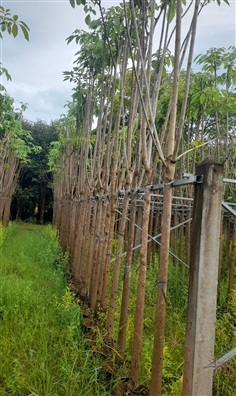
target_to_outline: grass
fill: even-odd
[[[164,358],[163,363],[163,396],[182,396],[183,371],[184,365],[184,352],[186,325],[187,306],[188,294],[188,269],[175,263],[170,258],[168,279],[167,298],[167,312],[165,336]],[[147,279],[145,301],[145,308],[144,329],[141,366],[141,381],[142,385],[149,387],[151,372],[154,326],[157,286],[158,261],[157,258],[147,267]],[[221,357],[236,346],[236,290],[233,294],[230,304],[226,302],[227,283],[228,271],[222,271],[221,294],[222,294],[221,303],[217,308],[215,355],[217,359]],[[213,396],[236,396],[235,384],[236,362],[236,356],[221,368],[215,370],[214,375]],[[131,291],[129,305],[129,313],[127,337],[126,360],[125,365],[131,361],[133,340],[133,332],[135,312],[139,263],[137,262],[132,266],[131,283]],[[114,339],[117,339],[119,324],[119,315],[121,300],[121,294],[122,288],[120,287],[115,318],[114,335]],[[228,260],[225,260],[224,267],[228,267]],[[123,278],[121,274],[121,283]]]
[[[95,396],[112,395],[113,383],[108,383],[102,370],[101,356],[87,347],[89,343],[85,341],[81,328],[81,315],[80,308],[74,301],[74,296],[68,288],[65,277],[66,259],[62,254],[54,231],[49,225],[45,227],[28,224],[12,224],[6,229],[0,228],[0,346],[0,396]],[[163,375],[163,396],[181,396],[186,319],[188,271],[170,261],[167,300],[167,315]],[[157,259],[147,267],[146,302],[141,373],[141,383],[148,387],[150,379],[152,354],[157,283],[158,260]],[[226,304],[225,298],[227,286],[228,260],[224,260],[222,274],[222,300],[217,312],[215,354],[218,358],[236,346],[235,316],[236,308],[236,292],[234,292],[230,303]],[[222,368],[215,370],[213,396],[236,396],[235,385],[236,359],[235,357]],[[126,354],[127,359],[119,375],[125,378],[128,373],[129,362],[131,358],[136,295],[138,276],[138,261],[132,268],[131,294],[129,305],[128,338]],[[120,283],[118,303],[115,320],[114,339],[117,337],[119,322],[119,310],[122,288]],[[97,349],[103,345],[104,332],[101,327],[97,332]],[[105,320],[101,313],[101,323]]]
[[[54,232],[50,226],[43,227],[34,225],[19,224],[11,225],[2,234],[2,245],[0,249],[0,260],[1,264],[0,273],[1,280],[0,287],[0,395],[21,396],[77,396],[110,395],[111,392],[102,377],[101,363],[91,350],[87,349],[81,329],[81,314],[79,306],[75,303],[73,295],[67,287],[64,273],[66,261],[62,254]]]
[[[163,373],[163,395],[168,396],[172,395],[176,396],[181,395],[182,378],[183,370],[184,351],[188,289],[188,276],[187,269],[175,264],[170,259],[169,270],[167,301],[167,316],[165,338]],[[157,257],[147,266],[144,321],[143,341],[141,367],[141,384],[145,387],[149,387],[151,375],[154,334],[154,324],[155,324],[158,270],[158,260]],[[128,376],[129,372],[124,372],[131,361],[132,357],[134,326],[136,306],[137,289],[139,266],[139,259],[132,265],[131,278],[131,284],[129,306],[129,313],[127,329],[126,359],[123,367],[121,367],[119,374],[124,377]],[[114,339],[117,339],[119,327],[120,310],[122,293],[122,288],[121,286],[123,278],[122,273],[118,296],[117,307],[115,317],[114,334],[113,332]]]

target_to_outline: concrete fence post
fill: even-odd
[[[195,185],[194,207],[192,229],[190,269],[186,340],[185,345],[184,377],[183,380],[183,396],[212,396],[213,367],[211,363],[214,361],[214,351],[215,329],[218,273],[221,214],[221,206],[223,195],[223,165],[211,159],[206,159],[197,166],[196,175],[204,177],[202,183]]]

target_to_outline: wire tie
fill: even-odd
[[[166,297],[163,287],[163,285],[167,284],[167,281],[160,281],[160,279],[157,283],[161,290],[163,295],[163,297],[166,303]]]

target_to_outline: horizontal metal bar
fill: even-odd
[[[227,183],[232,183],[236,184],[236,179],[223,178],[223,181]]]
[[[224,201],[222,201],[222,205],[226,210],[232,214],[233,214],[234,217],[236,217],[236,211],[233,209],[232,208],[229,204]]]
[[[172,199],[181,200],[193,201],[193,198],[186,197],[180,196],[172,196]],[[152,194],[152,197],[158,197],[163,198],[163,194]]]
[[[203,179],[204,178],[200,175],[187,174],[183,174],[184,177],[182,179],[174,180],[175,181],[169,183],[173,187],[177,187],[190,184],[197,183],[202,183]],[[140,188],[136,190],[130,191],[129,190],[129,194],[144,194],[147,188],[148,189],[149,187],[150,191],[155,191],[163,189],[165,187],[165,183],[159,183],[161,184],[154,185],[144,188]],[[126,191],[126,190],[123,189],[118,192],[118,196],[124,196]]]
[[[164,188],[164,183],[160,183],[162,184],[152,185],[150,188],[151,191],[155,191],[160,190]]]
[[[200,175],[187,174],[186,177],[184,173],[184,177],[181,179],[173,181],[172,186],[175,187],[181,186],[189,184],[198,183],[202,183],[203,179],[204,178]]]

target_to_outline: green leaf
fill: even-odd
[[[205,102],[206,97],[204,93],[202,93],[199,99],[201,105],[202,104]]]
[[[7,26],[7,30],[10,35],[12,32],[11,28],[11,24],[8,23]]]
[[[18,19],[18,15],[13,15],[13,20],[16,22]]]
[[[20,24],[20,26],[26,40],[29,41],[29,34],[27,29],[24,25]]]
[[[17,24],[13,24],[12,29],[12,34],[14,38],[18,35],[18,28]]]
[[[68,0],[70,1],[70,5],[74,8],[75,8],[75,0]]]
[[[174,9],[176,8],[172,6],[169,10],[168,15],[168,22],[171,23],[175,16],[176,10]]]
[[[0,76],[2,76],[4,74],[7,79],[7,81],[11,81],[12,80],[10,75],[8,71],[4,66],[3,68],[1,61],[0,64]]]
[[[90,14],[88,14],[85,19],[85,22],[89,27],[91,23],[91,19]]]
[[[101,21],[102,20],[99,19],[91,21],[90,26],[91,29],[95,30],[101,25]]]
[[[25,27],[28,31],[30,30],[26,23],[22,21],[19,21],[19,23]]]
[[[66,39],[67,43],[68,45],[71,41],[72,42],[75,37],[74,36],[70,36]]]
[[[203,145],[203,142],[199,140],[197,140],[193,142],[194,147],[197,147],[201,145],[202,143]]]

